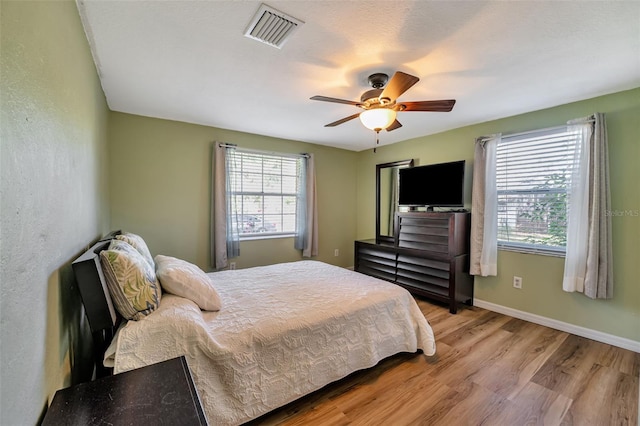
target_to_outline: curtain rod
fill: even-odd
[[[522,136],[531,134],[542,133],[563,129],[567,129],[569,126],[577,124],[586,123],[591,123],[595,122],[595,119],[588,119],[580,122],[581,123],[576,123],[560,125],[545,128],[513,133],[501,134],[503,139]],[[496,135],[488,135],[486,136],[481,136],[476,139],[478,140],[486,140],[491,138]]]
[[[268,155],[285,156],[293,157],[310,158],[309,154],[303,153],[299,154],[289,153],[283,153],[272,151],[259,150],[255,149],[243,148],[239,147],[235,144],[219,142],[218,145],[224,148],[235,148],[243,152],[262,154]]]

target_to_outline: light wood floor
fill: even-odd
[[[252,425],[535,425],[637,425],[640,354],[516,319],[479,308],[462,308],[457,315],[450,315],[447,308],[417,299],[419,305],[436,334],[437,355],[428,359],[422,354],[400,354],[383,361],[371,369],[355,373],[342,380],[251,422]]]

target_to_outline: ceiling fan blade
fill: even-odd
[[[394,101],[411,87],[419,81],[419,78],[399,71],[397,71],[388,83],[379,97],[382,103],[383,98],[388,104]]]
[[[396,118],[393,123],[385,129],[387,130],[385,131],[391,131],[399,128],[403,126],[402,125]]]
[[[421,111],[444,112],[448,112],[452,110],[457,100],[451,100],[443,100],[425,101],[405,102],[400,103],[401,111]]]
[[[324,127],[334,127],[356,118],[361,114],[359,113],[357,113],[352,115],[336,121],[325,125]]]
[[[361,105],[361,103],[353,101],[323,96],[317,95],[310,98],[311,100],[315,100],[329,102],[346,104],[350,105],[359,106]]]

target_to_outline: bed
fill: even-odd
[[[204,311],[192,300],[164,292],[156,310],[138,321],[123,321],[105,353],[105,362],[113,366],[115,374],[182,355],[186,357],[210,424],[223,425],[241,424],[314,391],[355,371],[371,367],[383,359],[397,353],[422,351],[427,356],[435,354],[435,342],[432,330],[412,297],[405,289],[390,283],[318,261],[300,261],[240,270],[215,272],[207,274],[220,297],[222,308],[217,312]],[[91,286],[94,293],[104,293],[104,304],[113,304],[106,288],[97,253],[106,247],[104,241],[83,254],[84,273],[77,274],[79,287]],[[87,314],[90,324],[95,321],[95,309],[88,307]],[[110,308],[103,316],[108,324],[113,323]]]

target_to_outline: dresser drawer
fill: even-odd
[[[429,251],[439,253],[448,253],[449,249],[449,218],[433,218],[398,215],[398,232],[397,243],[398,247]]]
[[[450,263],[430,259],[416,258],[411,256],[399,255],[397,265],[398,275],[401,275],[418,279],[421,279],[418,277],[433,277],[448,281],[450,276]],[[447,283],[443,285],[449,285]]]
[[[397,253],[391,250],[383,248],[379,246],[357,242],[356,245],[356,255],[355,270],[362,273],[382,279],[393,282],[395,281],[395,276]]]

